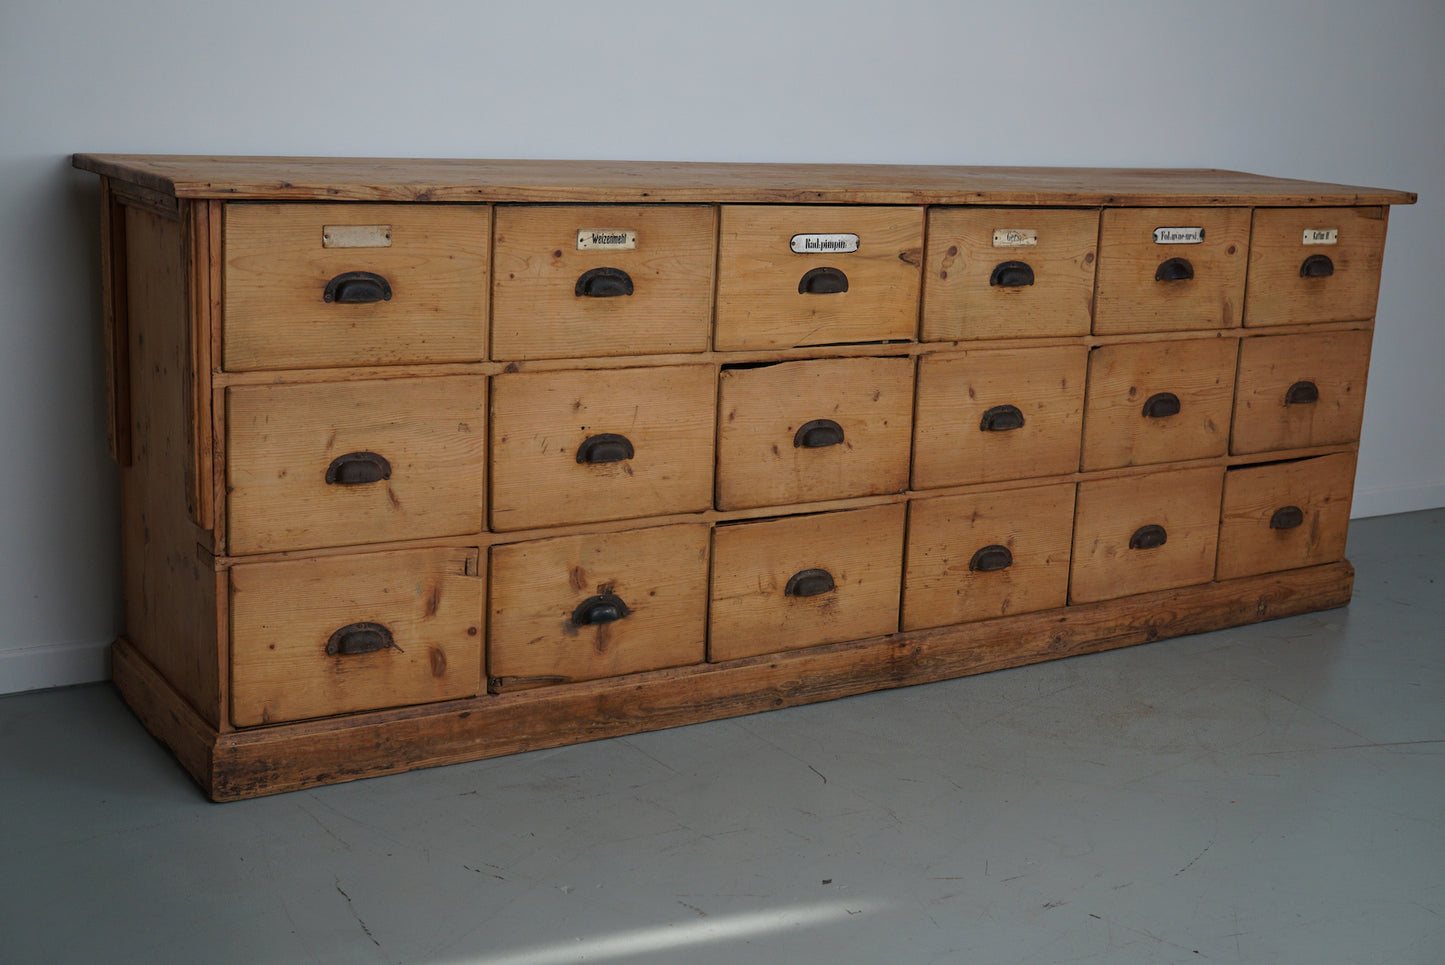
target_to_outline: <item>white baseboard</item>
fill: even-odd
[[[12,693],[107,680],[110,676],[109,641],[97,643],[26,648],[0,651],[0,694]]]
[[[1445,483],[1424,486],[1393,488],[1355,489],[1351,511],[1352,519],[1417,511],[1445,507]]]

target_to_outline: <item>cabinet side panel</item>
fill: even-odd
[[[219,680],[216,577],[212,557],[201,548],[207,534],[195,526],[188,510],[188,491],[194,492],[192,364],[185,236],[182,222],[131,206],[125,216],[130,416],[132,463],[122,471],[122,546],[125,562],[126,638],[213,727],[219,722]]]

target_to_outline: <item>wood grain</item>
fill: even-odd
[[[1344,557],[1356,464],[1355,453],[1342,453],[1310,459],[1230,469],[1225,475],[1216,579],[1222,580],[1333,562]],[[1292,528],[1270,525],[1279,509],[1292,506],[1300,510],[1304,519]]]
[[[1055,475],[1076,471],[1079,463],[1088,349],[1080,345],[934,355],[919,360],[911,484],[919,489]],[[1015,406],[1024,420],[1020,428],[996,431],[982,429],[984,414],[1000,406]]]
[[[230,571],[231,651],[231,718],[241,727],[473,696],[481,691],[485,578],[478,571],[477,550],[442,548],[234,566]],[[327,653],[328,643],[335,632],[358,622],[385,625],[394,645],[373,653]]]
[[[921,339],[932,341],[995,338],[1026,338],[1088,334],[1091,326],[1099,216],[1098,209],[934,208],[928,213],[928,238],[924,277]],[[1033,282],[1026,286],[1010,287],[991,283],[996,266],[1009,261],[1021,261],[1031,269]],[[1035,244],[1024,248],[994,247],[994,233],[1002,228],[1035,231]]]
[[[492,351],[497,358],[520,359],[613,356],[698,352],[709,348],[715,256],[716,208],[711,206],[502,206],[496,211],[495,270],[492,311]],[[625,271],[633,285],[633,294],[610,297],[585,297],[575,293],[579,279],[586,271],[605,267]],[[636,232],[636,250],[578,249],[578,231],[599,229]]]
[[[916,339],[925,216],[923,208],[723,206],[720,219],[714,346],[726,350]],[[806,254],[792,252],[790,241],[798,233],[852,233],[860,238],[857,252]],[[825,266],[846,274],[847,291],[821,294],[799,292],[804,274]]]
[[[79,153],[72,157],[75,167],[180,197],[429,202],[468,201],[567,203],[694,203],[1094,205],[1337,205],[1414,203],[1412,192],[1254,175],[1222,170],[911,165],[704,163],[693,162],[178,156]]]
[[[493,691],[608,677],[702,662],[705,656],[709,526],[685,523],[598,536],[571,536],[494,546],[492,550],[492,582],[487,671]],[[626,611],[622,618],[596,624],[574,620],[580,606],[607,595],[620,600]]]
[[[468,361],[486,359],[490,208],[483,206],[228,204],[225,213],[225,368],[235,370]],[[323,297],[328,280],[351,271],[368,271],[385,277],[393,292],[389,300],[371,303],[327,303]],[[325,225],[386,225],[390,230],[390,247],[324,247],[323,232]]]
[[[723,370],[719,379],[717,478],[717,505],[722,510],[816,501],[901,491],[907,488],[913,397],[914,363],[907,357],[798,361],[760,367]],[[828,419],[842,431],[842,442],[820,447],[801,445],[798,434],[808,423]]]

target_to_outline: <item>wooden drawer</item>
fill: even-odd
[[[494,378],[492,401],[493,423],[491,525],[498,531],[706,510],[711,507],[716,385],[712,365],[692,365],[651,368],[504,374]]]
[[[726,204],[721,209],[715,349],[731,350],[915,339],[917,327],[925,209],[918,207],[743,206]],[[844,236],[845,248],[856,244],[856,250],[827,249],[834,239],[809,239],[810,235]],[[825,250],[811,250],[815,242]]]
[[[488,655],[490,686],[497,691],[611,676],[703,662],[705,653],[709,535],[706,524],[683,524],[609,534],[563,537],[493,546]]]
[[[1246,208],[1164,208],[1104,209],[1100,229],[1094,327],[1096,334],[1117,334],[1239,327],[1243,306],[1251,211]],[[1177,243],[1175,239],[1199,236],[1203,239],[1196,243]]]
[[[484,205],[282,204],[235,203],[226,205],[224,224],[224,367],[233,370],[474,361],[486,358],[490,208]]]
[[[1072,483],[1025,489],[913,500],[910,505],[902,607],[902,629],[910,630],[985,619],[1064,606],[1067,599],[1075,490]]]
[[[971,352],[965,355],[929,356],[919,361],[912,478],[915,489],[1072,473],[1078,469],[1088,350],[1082,346]]]
[[[1251,327],[1317,322],[1372,320],[1375,313],[1386,232],[1387,209],[1382,207],[1352,207],[1348,208],[1262,208],[1254,210],[1244,324]]]
[[[931,208],[928,217],[928,245],[923,290],[922,339],[931,341],[968,339],[1087,335],[1090,331],[1099,220],[1099,209],[957,208]]]
[[[1215,571],[1223,468],[1206,467],[1129,477],[1081,482],[1078,486],[1069,598],[1071,603],[1084,603],[1209,582]]]
[[[496,209],[495,274],[492,310],[492,343],[496,358],[511,359],[617,356],[705,351],[708,347],[715,257],[716,209],[711,206],[588,206],[501,206]]]
[[[1223,455],[1227,448],[1238,343],[1233,337],[1101,346],[1091,351],[1084,417],[1082,468],[1086,471]]]
[[[485,472],[486,378],[481,376],[453,376],[317,384],[233,386],[226,390],[227,430],[228,547],[233,555],[475,533],[481,531]]]
[[[715,662],[891,633],[897,631],[905,507],[899,504],[866,509],[719,525],[715,531],[709,626],[709,659]]]
[[[1266,465],[1230,468],[1225,474],[1216,579],[1222,580],[1333,562],[1344,557],[1356,463],[1354,453],[1342,453]]]
[[[1231,439],[1231,452],[1245,454],[1288,448],[1351,443],[1360,437],[1372,334],[1368,330],[1318,335],[1268,336],[1242,339]]]
[[[726,368],[720,373],[717,472],[717,505],[722,510],[786,504],[904,491],[908,483],[914,364],[911,358],[857,358],[796,361],[753,367]]]
[[[480,692],[485,579],[479,573],[479,552],[470,548],[440,548],[237,565],[230,569],[231,716],[235,726],[249,726],[466,697]]]

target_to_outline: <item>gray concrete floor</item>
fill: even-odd
[[[1358,571],[1355,601],[1346,609],[839,702],[226,805],[208,805],[165,751],[145,734],[106,685],[0,698],[0,962],[411,963],[506,965],[594,962],[689,963],[1445,963],[1445,510],[1355,522],[1348,552]]]

